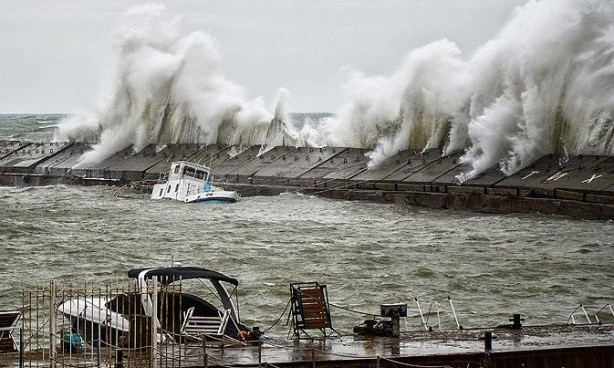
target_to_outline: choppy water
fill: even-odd
[[[432,210],[390,204],[338,201],[294,194],[271,197],[250,197],[229,205],[205,205],[115,197],[115,188],[103,187],[48,186],[22,188],[0,187],[0,244],[4,259],[0,266],[0,309],[17,308],[22,287],[47,284],[51,278],[77,283],[87,279],[113,280],[122,277],[129,268],[170,264],[171,258],[184,264],[211,268],[240,279],[241,316],[248,325],[270,326],[279,315],[289,299],[289,282],[316,281],[328,284],[331,302],[355,310],[378,313],[380,303],[408,302],[412,316],[417,313],[415,296],[427,310],[429,302],[435,300],[448,310],[447,295],[454,300],[461,324],[467,327],[504,323],[512,313],[524,314],[527,324],[565,322],[578,303],[601,306],[614,301],[614,222],[584,221],[541,215],[493,215],[459,211]],[[333,324],[345,333],[364,318],[346,310],[333,308]],[[288,327],[280,324],[272,332],[284,336]],[[410,318],[410,328],[419,329],[419,320]],[[450,327],[454,324],[448,318],[445,323]]]
[[[546,216],[489,215],[455,211],[444,211],[361,202],[336,201],[294,194],[271,197],[249,197],[231,205],[187,205],[182,203],[113,197],[114,188],[97,187],[47,186],[26,188],[0,187],[0,202],[3,214],[0,223],[0,237],[5,261],[0,266],[0,304],[3,308],[20,305],[15,302],[23,285],[46,285],[51,278],[78,283],[85,279],[118,279],[131,267],[168,265],[172,257],[186,265],[196,265],[215,269],[239,278],[241,285],[242,315],[250,325],[269,326],[282,311],[289,297],[289,282],[316,281],[328,284],[331,302],[357,310],[378,313],[380,303],[407,302],[416,314],[414,297],[418,297],[425,309],[431,300],[438,300],[445,309],[446,296],[452,296],[463,326],[473,326],[505,322],[511,313],[527,315],[527,323],[564,322],[578,303],[601,305],[613,301],[613,222],[580,221]],[[361,321],[361,316],[339,309],[333,309],[334,324],[346,332]],[[279,326],[277,333],[286,333],[285,327]]]
[[[30,141],[38,142],[49,141],[53,138],[53,134],[58,122],[64,115],[60,114],[0,114],[0,140],[7,140]]]

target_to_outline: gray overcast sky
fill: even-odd
[[[270,106],[278,89],[283,87],[290,91],[289,111],[335,111],[342,102],[340,68],[351,64],[371,75],[389,75],[396,71],[410,50],[443,38],[456,42],[467,59],[481,44],[493,38],[511,16],[516,6],[524,4],[527,0],[175,0],[152,2],[165,4],[169,13],[184,16],[187,30],[200,30],[215,36],[222,56],[222,66],[225,76],[244,88],[249,100],[262,95]],[[150,2],[123,0],[0,0],[0,113],[23,112],[69,112],[93,106],[98,98],[104,78],[108,78],[112,63],[112,31],[122,13],[132,6]]]

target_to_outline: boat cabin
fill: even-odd
[[[222,188],[217,187],[213,185],[213,175],[209,167],[194,163],[185,161],[172,162],[167,178],[161,179],[158,183],[154,185],[152,190],[151,199],[172,199],[184,202],[235,202],[239,196],[235,191],[226,191]]]
[[[192,179],[200,181],[208,181],[211,174],[211,169],[205,166],[200,165],[183,161],[178,162],[173,162],[169,175],[169,180]]]

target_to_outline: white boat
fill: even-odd
[[[185,161],[179,161],[171,163],[171,168],[166,181],[162,181],[154,185],[152,192],[151,199],[172,199],[188,203],[197,202],[236,202],[240,195],[235,191],[227,191],[213,185],[213,176],[210,168],[205,166]]]
[[[223,338],[243,340],[250,339],[251,330],[240,322],[237,295],[238,280],[215,271],[197,267],[171,267],[169,268],[141,268],[128,271],[128,276],[137,280],[134,288],[112,292],[100,292],[96,294],[75,296],[61,302],[56,310],[69,321],[72,333],[78,335],[79,340],[91,345],[97,343],[119,345],[122,341],[132,347],[148,344],[154,324],[158,343],[173,341],[178,342],[201,341],[205,334],[210,340]],[[194,294],[186,290],[199,290],[208,291],[207,295]],[[187,285],[187,280],[197,280],[196,285]],[[158,281],[157,288],[151,286],[154,279]],[[77,350],[81,347],[74,346],[67,348]],[[233,302],[233,296],[237,299],[237,303]]]

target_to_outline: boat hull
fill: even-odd
[[[236,192],[228,191],[216,191],[212,192],[204,192],[193,195],[187,196],[184,201],[187,203],[197,203],[201,202],[218,203],[235,203],[238,199],[238,195]]]

